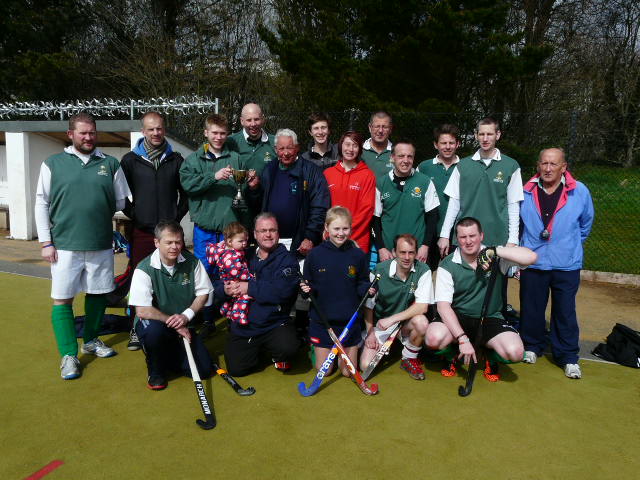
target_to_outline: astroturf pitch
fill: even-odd
[[[213,431],[198,429],[194,420],[202,416],[192,380],[175,378],[164,392],[146,390],[143,353],[126,351],[127,334],[104,337],[120,354],[105,360],[80,355],[84,375],[78,380],[64,381],[59,378],[58,357],[50,324],[49,280],[0,273],[0,289],[4,316],[2,326],[1,444],[0,479],[23,479],[56,459],[64,462],[45,479],[283,478],[572,479],[638,478],[640,463],[636,445],[640,422],[640,382],[637,370],[601,363],[582,361],[584,379],[571,381],[545,357],[536,364],[502,367],[503,381],[491,384],[478,375],[471,396],[462,399],[456,392],[464,377],[441,378],[438,363],[427,364],[427,381],[414,381],[398,368],[397,357],[370,380],[380,384],[380,394],[367,398],[348,380],[334,374],[314,397],[302,398],[297,391],[298,381],[310,382],[314,375],[302,352],[295,373],[284,375],[270,367],[239,380],[242,385],[256,387],[255,396],[239,398],[219,376],[204,382],[219,423]],[[207,342],[214,353],[221,353],[224,332]],[[83,313],[80,301],[75,314]]]

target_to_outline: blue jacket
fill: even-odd
[[[311,250],[304,263],[304,277],[309,283],[318,300],[321,307],[330,323],[337,326],[345,326],[348,322],[356,309],[361,299],[367,291],[370,283],[369,277],[368,260],[366,254],[350,240],[338,248],[328,239]],[[310,316],[313,321],[321,323],[314,305],[310,310]]]
[[[291,309],[296,299],[298,291],[300,274],[298,260],[281,244],[264,260],[260,260],[255,251],[247,256],[249,271],[256,276],[248,282],[248,295],[253,298],[249,305],[248,324],[242,325],[238,322],[232,323],[230,329],[233,334],[244,337],[251,337],[263,334],[289,321]],[[214,273],[213,283],[215,300],[226,300],[230,299],[224,291],[224,284],[218,273]]]
[[[291,251],[295,252],[305,238],[310,240],[317,246],[322,240],[326,212],[330,205],[330,196],[326,180],[321,169],[310,161],[299,158],[288,171],[289,175],[297,179],[298,185],[298,190],[303,192],[297,224],[296,234],[292,240]],[[274,161],[267,164],[261,174],[260,183],[262,187],[262,211],[266,210],[272,190],[274,177],[279,167],[279,161]]]
[[[591,196],[587,187],[573,178],[569,172],[564,172],[565,184],[555,212],[547,228],[550,234],[549,239],[545,240],[539,237],[544,228],[540,210],[538,195],[539,189],[538,185],[539,175],[533,177],[524,185],[524,200],[521,206],[520,215],[523,226],[521,237],[521,245],[534,251],[537,255],[537,262],[529,267],[535,269],[568,271],[581,269],[583,264],[583,244],[590,233],[594,218],[594,209]]]

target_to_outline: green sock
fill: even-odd
[[[436,351],[435,354],[437,355],[441,355],[445,358],[447,362],[451,362],[455,356],[456,350],[454,346],[455,345],[449,344],[448,346],[441,350]]]
[[[70,355],[77,356],[78,352],[78,347],[74,323],[73,309],[71,304],[65,304],[61,305],[54,305],[52,308],[52,323],[54,334],[59,352],[61,356]]]
[[[86,294],[85,299],[85,318],[83,339],[85,343],[96,339],[100,330],[107,303],[105,294]]]
[[[488,354],[488,355],[490,362],[497,362],[505,364],[511,364],[518,363],[522,360],[516,361],[511,361],[507,360],[502,357],[494,350],[490,350]]]

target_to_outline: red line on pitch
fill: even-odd
[[[60,460],[54,460],[47,465],[40,469],[24,479],[25,480],[36,480],[40,479],[54,470],[65,463]]]

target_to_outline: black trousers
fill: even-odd
[[[295,355],[299,347],[299,343],[294,325],[288,323],[284,323],[263,334],[252,337],[246,337],[229,333],[225,349],[225,359],[228,372],[233,376],[243,376],[248,374],[259,364],[259,356],[262,351],[266,351],[274,362],[280,362],[287,361]]]
[[[163,322],[152,320],[138,320],[135,329],[145,353],[149,375],[156,374],[166,376],[168,372],[178,372],[183,375],[191,377],[191,373],[182,337],[172,328],[167,327]],[[213,373],[211,356],[201,339],[194,330],[190,328],[191,336],[191,347],[197,369],[201,378],[209,378]]]

